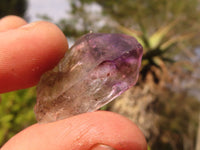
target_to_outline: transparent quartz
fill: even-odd
[[[135,84],[138,78],[142,55],[142,46],[133,37],[122,34],[112,34],[90,33],[83,36],[78,40],[75,43],[66,53],[64,57],[54,69],[47,72],[42,76],[37,89],[37,102],[34,109],[38,122],[44,123],[51,122],[62,119],[82,113],[95,111],[115,98]]]

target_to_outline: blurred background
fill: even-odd
[[[62,0],[0,0],[0,18],[9,15],[17,15],[22,17],[29,22],[44,20],[57,24],[67,37],[70,45],[80,36],[91,31],[95,32],[124,33],[135,37],[144,46],[144,53],[140,75],[137,85],[132,88],[111,103],[101,109],[116,112],[128,118],[137,124],[144,134],[147,140],[149,150],[200,150],[200,47],[200,0],[181,0],[177,1],[161,0]],[[36,122],[33,110],[33,107],[36,101],[36,88],[34,87],[28,89],[2,94],[0,102],[0,147],[10,138],[17,133],[28,126]]]

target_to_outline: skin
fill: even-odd
[[[52,123],[44,124],[35,124],[23,130],[8,141],[1,149],[2,150],[59,150],[88,150],[100,143],[103,144],[108,145],[118,150],[146,150],[147,148],[146,142],[143,135],[136,125],[124,117],[114,113],[102,111],[98,111],[96,112],[86,113]],[[33,86],[37,84],[41,75],[48,70],[57,64],[59,60],[63,57],[65,52],[68,48],[67,40],[61,31],[54,25],[47,22],[37,22],[28,24],[21,18],[14,16],[7,16],[0,20],[0,83],[0,92],[2,93],[14,90],[26,88]]]

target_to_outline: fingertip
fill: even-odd
[[[19,28],[5,32],[0,33],[0,39],[1,43],[0,48],[0,69],[1,67],[0,74],[0,92],[7,92],[13,90],[21,89],[30,87],[35,85],[39,80],[41,75],[45,72],[54,67],[64,55],[68,47],[67,39],[60,29],[55,25],[48,22],[41,21],[25,25]]]
[[[0,19],[0,32],[6,31],[11,29],[15,29],[28,23],[22,18],[18,16],[10,15],[8,16],[6,16]]]
[[[43,43],[46,44],[45,46],[49,48],[51,46],[56,46],[56,48],[60,48],[60,50],[65,52],[68,47],[68,43],[66,38],[62,31],[54,24],[46,21],[39,21],[35,22],[32,23],[28,24],[27,24],[18,28],[18,32],[20,32],[25,35],[29,35],[31,39],[36,40],[39,38],[41,42],[41,39]],[[64,51],[63,49],[64,46]],[[57,47],[58,46],[60,47]]]

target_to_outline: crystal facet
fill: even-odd
[[[95,111],[115,98],[135,84],[137,80],[142,56],[142,46],[137,42],[135,38],[121,34],[112,34],[90,33],[81,37],[66,53],[64,57],[54,69],[45,73],[41,78],[40,82],[37,88],[37,102],[34,108],[38,122],[50,122],[62,119],[85,112]]]

